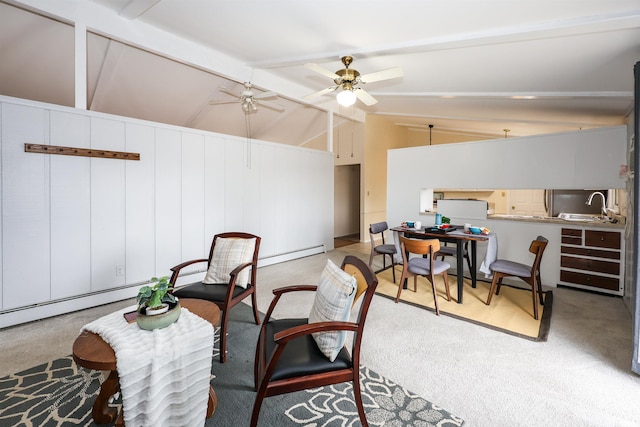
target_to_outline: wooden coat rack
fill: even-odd
[[[93,149],[87,149],[74,147],[54,146],[39,144],[35,144],[25,143],[25,152],[62,155],[103,158],[126,160],[140,160],[140,153],[124,152]]]

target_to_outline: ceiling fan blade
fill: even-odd
[[[313,93],[305,96],[304,95],[303,99],[310,99],[314,98],[319,97],[327,93],[334,91],[339,87],[337,86],[333,86]]]
[[[263,99],[261,100],[268,99],[274,99],[278,97],[277,93],[269,91],[270,92],[266,92],[258,94],[253,96],[254,99]]]
[[[399,67],[395,67],[393,68],[376,72],[360,76],[359,80],[363,83],[371,83],[379,81],[401,77],[403,76],[403,70]]]
[[[330,71],[325,68],[318,65],[314,63],[308,63],[304,66],[311,70],[330,78],[330,79],[334,80],[336,79],[340,79],[340,76],[339,76],[333,72]]]
[[[242,101],[239,99],[236,100],[227,100],[225,101],[221,100],[213,101],[209,101],[209,105],[218,105],[229,104],[238,103]]]
[[[378,101],[374,98],[362,88],[355,88],[353,91],[357,98],[361,101],[368,106],[374,105]]]
[[[271,102],[260,101],[258,104],[262,107],[268,108],[276,111],[281,112],[285,111],[285,109],[282,105],[273,103]]]
[[[219,87],[219,89],[220,91],[237,98],[239,98],[241,97],[237,94],[228,89],[223,87]]]

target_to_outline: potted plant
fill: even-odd
[[[138,308],[138,312],[148,315],[154,315],[166,312],[169,308],[169,304],[175,304],[177,299],[169,292],[172,288],[167,276],[159,278],[153,277],[151,280],[151,286],[145,286],[141,288],[137,296]]]
[[[159,278],[155,277],[151,278],[151,285],[145,286],[141,288],[136,298],[138,306],[136,320],[140,328],[149,330],[166,327],[178,319],[180,312],[180,306],[178,300],[169,292],[173,289],[166,276]]]

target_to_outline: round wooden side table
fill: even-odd
[[[88,369],[110,371],[108,378],[102,383],[101,388],[92,409],[92,417],[97,424],[104,424],[111,423],[116,420],[115,426],[124,426],[124,420],[122,410],[119,415],[114,408],[108,406],[108,401],[120,388],[116,365],[116,357],[113,349],[99,335],[84,330],[76,339],[73,344],[73,359],[80,366]],[[180,303],[182,307],[208,321],[215,327],[219,327],[220,317],[220,311],[217,305],[205,300],[181,298]],[[217,396],[210,385],[206,417],[210,418],[215,411],[217,404]]]

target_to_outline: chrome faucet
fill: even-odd
[[[603,215],[603,216],[607,216],[607,212],[606,201],[605,197],[603,193],[598,191],[594,191],[596,192],[591,193],[586,203],[586,205],[587,205],[591,206],[594,196],[598,195],[601,197],[602,203],[601,211]]]

